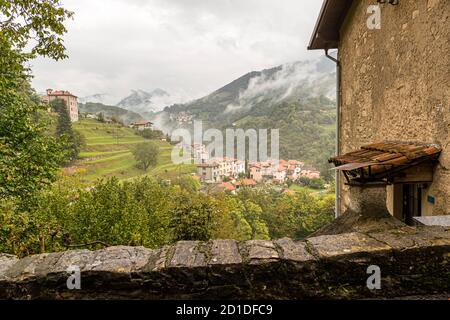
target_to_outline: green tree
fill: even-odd
[[[135,159],[138,163],[138,166],[142,168],[143,170],[147,171],[148,168],[157,164],[157,161],[159,153],[159,148],[155,143],[151,142],[147,142],[143,143],[137,144],[133,151],[133,156],[134,154]]]
[[[325,182],[323,179],[319,178],[310,178],[303,176],[298,179],[299,184],[300,183],[304,186],[309,187],[315,189],[324,189],[325,187]]]
[[[247,174],[244,172],[240,172],[238,175],[238,179],[243,179],[247,178]]]
[[[0,199],[12,197],[27,201],[33,193],[54,180],[60,157],[58,145],[54,139],[47,134],[47,127],[38,114],[44,109],[35,102],[29,85],[30,71],[23,66],[32,58],[38,55],[47,56],[57,60],[66,57],[62,36],[66,31],[63,22],[73,14],[60,6],[58,0],[0,0]],[[23,52],[30,47],[30,53]]]
[[[9,43],[20,51],[24,50],[28,45],[31,49],[31,55],[34,56],[38,55],[47,56],[56,60],[63,59],[67,57],[62,37],[67,31],[63,23],[68,18],[72,17],[73,13],[63,8],[60,4],[60,0],[0,0],[0,31],[1,37],[9,40]]]
[[[47,134],[47,124],[40,115],[44,108],[35,103],[31,98],[32,92],[28,83],[29,78],[28,71],[23,66],[27,58],[17,50],[13,50],[10,43],[0,33],[0,199],[11,197],[17,197],[23,200],[28,199],[32,193],[54,180],[60,157],[60,147],[54,138]]]
[[[198,193],[193,195],[180,190],[179,194],[175,199],[175,194],[173,198],[172,198],[176,205],[171,211],[171,225],[173,232],[174,241],[185,240],[195,240],[206,241],[212,238],[213,231],[215,228],[214,223],[214,219],[217,215],[218,209],[214,200],[202,194]]]
[[[266,240],[270,239],[269,235],[269,231],[265,222],[261,217],[262,211],[261,207],[249,200],[247,200],[243,203],[244,207],[243,212],[246,220],[248,221],[251,227],[252,231],[252,239],[262,240]]]
[[[197,193],[201,186],[201,182],[197,180],[195,180],[192,176],[186,175],[180,175],[182,176],[178,176],[171,180],[172,185],[176,185],[190,193]]]
[[[97,116],[97,120],[102,123],[106,122],[105,121],[105,118],[103,113],[101,111]]]
[[[159,130],[147,129],[143,129],[145,130],[140,131],[142,130],[137,131],[137,134],[141,136],[146,139],[152,140],[161,139],[165,137],[163,132]]]
[[[120,120],[117,116],[113,115],[112,114],[111,119],[112,123],[117,124],[121,123],[120,122]]]
[[[61,99],[56,99],[51,102],[51,106],[58,114],[58,119],[56,129],[56,133],[61,141],[63,147],[64,153],[64,163],[67,163],[77,158],[80,151],[84,143],[84,137],[78,132],[73,129],[68,109],[65,101]]]
[[[24,210],[18,207],[12,202],[0,201],[0,252],[11,253],[22,256],[42,252],[60,251],[72,247],[86,246],[93,249],[100,247],[96,242],[112,245],[141,245],[153,248],[172,243],[179,240],[233,239],[240,240],[279,238],[288,236],[297,239],[304,238],[333,220],[334,195],[313,195],[304,191],[291,195],[268,191],[243,190],[237,195],[230,195],[223,193],[209,195],[192,191],[178,185],[169,186],[147,177],[129,182],[121,182],[116,178],[98,181],[90,191],[79,187],[79,181],[74,181],[74,177],[61,177],[49,188],[38,193],[32,206]]]

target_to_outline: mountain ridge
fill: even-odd
[[[115,117],[122,121],[125,125],[129,125],[130,123],[145,119],[141,115],[132,111],[128,110],[115,106],[106,105],[101,103],[89,102],[84,103],[79,103],[79,112],[84,113],[91,113],[95,114],[99,113],[103,113],[103,115],[110,118],[114,116]]]
[[[116,105],[119,107],[135,112],[137,112],[141,114],[145,114],[153,112],[157,112],[161,110],[163,106],[160,103],[164,104],[164,99],[170,98],[170,94],[163,90],[158,88],[156,88],[149,92],[141,89],[137,89],[131,90],[131,94],[124,98],[119,101]]]
[[[311,98],[324,96],[331,100],[335,100],[335,76],[334,65],[324,57],[320,59],[294,62],[258,71],[251,71],[223,86],[208,95],[184,104],[175,104],[164,108],[164,112],[174,115],[184,112],[192,115],[193,119],[202,120],[215,124],[219,123],[229,125],[243,117],[253,109],[264,109],[282,102],[290,102],[297,101],[304,102]]]

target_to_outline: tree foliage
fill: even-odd
[[[85,143],[84,138],[80,133],[73,129],[69,113],[68,108],[65,101],[61,99],[56,99],[51,102],[51,107],[57,112],[58,116],[57,124],[56,129],[56,133],[61,143],[64,153],[63,158],[63,163],[66,164],[77,158],[82,148]]]
[[[197,240],[206,241],[212,238],[211,237],[214,229],[214,218],[217,214],[218,208],[214,200],[200,193],[194,194],[190,194],[186,192],[181,192],[175,201],[177,205],[170,209],[171,222],[171,226],[173,230],[173,236],[175,241],[182,240]]]
[[[0,32],[1,36],[9,40],[12,46],[21,51],[25,49],[27,46],[31,47],[31,55],[36,55],[47,56],[56,60],[62,59],[67,57],[62,37],[67,31],[63,23],[68,18],[72,17],[73,13],[61,7],[59,0],[0,0]]]
[[[133,151],[133,154],[137,162],[139,167],[146,171],[149,167],[157,164],[157,162],[159,151],[159,147],[152,141],[148,142],[137,144]]]
[[[29,78],[28,71],[24,66],[27,57],[18,51],[11,48],[9,41],[0,35],[0,199],[15,197],[26,199],[34,192],[55,179],[55,175],[60,159],[60,151],[59,146],[54,138],[47,134],[47,125],[39,114],[44,109],[31,99],[33,94],[28,83]]]
[[[140,130],[136,131],[138,135],[139,135],[146,139],[153,140],[157,140],[165,138],[165,137],[164,133],[160,130],[148,129],[143,129],[145,130]]]
[[[61,37],[66,31],[63,21],[72,14],[59,6],[59,2],[55,0],[0,0],[0,199],[13,198],[28,200],[32,194],[55,179],[55,175],[60,159],[59,147],[55,140],[48,134],[47,125],[40,117],[40,112],[44,109],[34,97],[29,85],[30,71],[24,66],[30,59],[38,55],[48,56],[55,59],[60,59],[66,57]],[[31,48],[31,52],[25,53],[25,48]]]
[[[298,178],[298,181],[301,185],[312,188],[313,189],[324,189],[325,187],[325,182],[323,179],[319,178],[312,178],[304,177],[305,176]]]
[[[141,245],[152,248],[162,246],[180,240],[234,239],[239,240],[264,239],[274,239],[287,236],[296,239],[303,238],[331,221],[333,217],[334,195],[316,196],[303,192],[292,195],[284,195],[274,191],[243,190],[236,195],[222,193],[210,194],[195,192],[181,184],[168,185],[149,178],[144,178],[129,182],[120,182],[116,178],[100,181],[89,190],[79,188],[73,178],[61,178],[49,189],[39,193],[32,206],[25,211],[15,207],[13,203],[6,202],[0,203],[0,251],[21,255],[62,250],[96,242],[101,242],[108,245]]]

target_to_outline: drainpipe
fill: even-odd
[[[325,53],[326,57],[336,63],[336,79],[337,77],[336,86],[336,136],[336,155],[340,155],[340,145],[339,147],[340,139],[340,125],[341,119],[340,120],[341,97],[341,69],[340,62],[338,59],[338,52],[337,55],[337,59],[328,54],[328,49],[325,49]],[[336,186],[335,215],[335,219],[341,215],[341,203],[340,172],[336,170],[335,182]]]

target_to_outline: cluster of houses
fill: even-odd
[[[169,116],[171,121],[176,121],[179,125],[186,124],[192,124],[193,122],[193,116],[188,113],[184,111],[182,111],[175,115],[176,114],[170,114],[170,116]]]
[[[269,160],[262,162],[249,163],[249,176],[257,182],[269,182],[281,184],[289,180],[295,181],[302,177],[305,177],[311,179],[316,179],[320,178],[320,171],[310,166],[304,165],[306,163],[295,160],[286,160],[280,159],[277,164],[273,160]]]
[[[217,191],[224,191],[234,193],[243,187],[250,188],[254,188],[263,183],[282,185],[289,180],[294,181],[304,177],[311,179],[316,179],[320,178],[320,172],[314,168],[306,165],[302,162],[295,160],[280,160],[277,164],[271,160],[260,162],[256,162],[249,164],[247,170],[244,162],[234,159],[224,158],[222,159],[214,159],[198,165],[197,177],[203,182],[213,184],[213,188]],[[290,193],[294,191],[288,189],[284,189],[283,193]]]
[[[257,182],[253,179],[245,178],[246,179],[236,180],[232,180],[227,182],[223,182],[218,184],[214,186],[215,190],[219,192],[227,192],[234,193],[244,187],[247,188],[254,188],[257,186]]]
[[[320,172],[314,168],[306,165],[302,162],[295,160],[284,160],[282,159],[277,162],[270,160],[259,162],[253,162],[246,165],[245,161],[227,157],[208,159],[208,154],[204,145],[200,144],[194,144],[191,148],[192,155],[197,164],[197,176],[202,182],[206,183],[221,184],[226,190],[237,189],[242,185],[253,187],[260,183],[264,183],[283,184],[289,180],[295,181],[303,177],[311,179],[316,179],[320,178]]]

